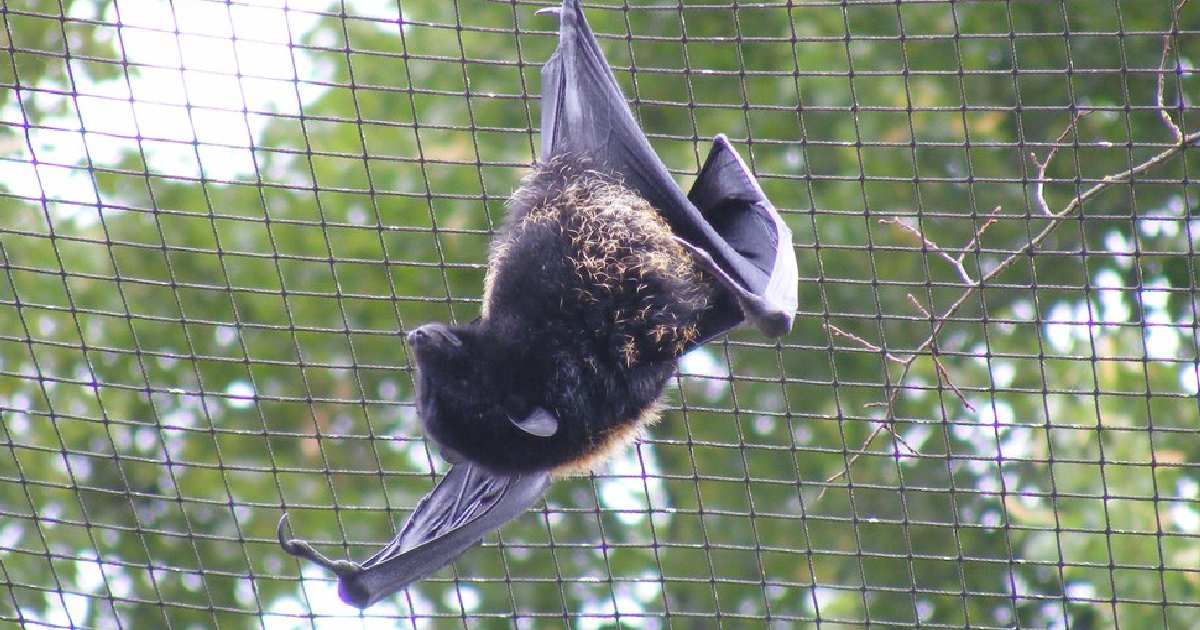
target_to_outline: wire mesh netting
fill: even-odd
[[[283,554],[273,528],[286,508],[296,531],[333,557],[363,558],[385,542],[446,467],[423,440],[412,406],[412,369],[402,333],[429,320],[467,322],[478,314],[488,243],[504,213],[503,201],[536,158],[539,69],[556,44],[554,20],[533,15],[545,2],[322,0],[0,0],[0,441],[0,623],[38,628],[629,627],[760,627],[1191,628],[1200,612],[1200,361],[1193,247],[1200,235],[1188,149],[1199,137],[1193,55],[1200,55],[1200,8],[1131,0],[589,2],[588,16],[650,140],[682,184],[693,178],[713,134],[728,133],[795,234],[802,306],[794,331],[778,343],[741,331],[686,355],[667,395],[664,418],[637,446],[594,474],[555,483],[544,502],[431,578],[362,613],[339,603],[333,577]]]

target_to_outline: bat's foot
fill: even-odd
[[[307,542],[300,539],[289,539],[285,537],[285,532],[288,522],[288,514],[284,512],[277,526],[277,539],[281,547],[290,555],[308,560],[323,567],[341,577],[353,576],[363,571],[359,564],[346,560],[332,560],[320,553]]]

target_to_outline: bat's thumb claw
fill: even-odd
[[[362,571],[361,566],[351,561],[343,560],[332,560],[317,551],[306,541],[298,539],[288,539],[285,535],[288,522],[288,514],[284,512],[277,526],[277,540],[284,551],[290,555],[311,561],[331,571],[340,577],[356,575]]]
[[[551,15],[557,18],[561,17],[562,11],[561,7],[548,7],[546,8],[540,9],[535,12],[535,15]]]
[[[322,564],[328,564],[328,562],[320,562],[325,559],[318,554],[305,540],[287,538],[285,534],[289,521],[289,515],[285,512],[281,517],[278,523],[276,533],[278,542],[285,552],[290,555],[316,561]]]
[[[277,525],[277,539],[280,545],[285,551],[291,555],[297,555],[290,542],[285,536],[285,532],[288,524],[288,514],[284,511]]]

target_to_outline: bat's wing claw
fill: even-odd
[[[289,547],[285,537],[285,533],[288,522],[288,514],[284,511],[277,525],[277,539],[281,547],[290,554]]]
[[[540,9],[535,12],[535,15],[551,15],[556,18],[560,18],[563,10],[559,7],[545,7],[547,8]]]
[[[286,538],[285,533],[288,523],[288,514],[284,513],[281,517],[277,526],[277,540],[284,551],[290,555],[304,559],[319,565],[329,570],[339,576],[339,578],[353,575],[362,572],[360,565],[349,560],[333,560],[320,553],[306,541],[299,539],[292,539]]]
[[[454,466],[429,494],[420,501],[398,535],[382,549],[363,563],[361,572],[339,582],[339,592],[343,600],[359,608],[364,608],[453,562],[460,555],[481,540],[483,536],[522,514],[544,494],[550,480],[547,472],[515,476],[494,474],[470,464],[459,464]]]
[[[284,551],[293,556],[309,558],[311,554],[320,555],[305,541],[298,539],[291,539],[286,537],[286,532],[289,522],[289,517],[288,513],[284,512],[279,521],[277,527],[277,539],[279,544]]]
[[[461,464],[453,467],[431,492],[420,501],[398,535],[378,552],[360,565],[350,561],[329,559],[303,540],[286,538],[287,514],[282,517],[276,532],[281,548],[291,555],[303,558],[323,567],[337,575],[339,596],[344,602],[358,608],[365,608],[446,566],[487,534],[520,515],[543,495],[550,482],[549,473],[537,473],[515,476],[493,474],[469,464]]]

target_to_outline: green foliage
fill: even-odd
[[[968,289],[957,270],[891,219],[898,218],[957,255],[999,207],[998,217],[962,260],[972,279],[988,273],[1051,222],[1035,203],[1036,166],[1080,109],[1102,109],[1080,121],[1048,169],[1047,205],[1061,210],[1079,190],[1165,150],[1171,138],[1154,108],[1161,33],[1172,29],[1169,7],[1115,0],[1062,3],[776,3],[672,9],[588,10],[603,47],[663,161],[687,184],[718,131],[734,140],[795,232],[802,310],[795,331],[778,345],[744,331],[688,357],[662,421],[635,451],[595,476],[557,483],[545,502],[437,576],[367,615],[419,615],[418,626],[456,627],[475,614],[532,627],[658,626],[667,613],[687,627],[726,618],[738,627],[797,621],[831,627],[928,624],[1078,628],[1190,626],[1197,600],[1197,370],[1189,163],[1184,151],[1129,184],[1113,185],[968,299],[936,335],[942,373],[926,351],[907,371],[873,347],[903,358],[932,333],[928,311],[940,315]],[[350,611],[335,601],[329,577],[282,554],[273,529],[285,506],[297,531],[336,556],[363,558],[389,537],[441,469],[417,430],[403,331],[427,321],[475,318],[489,243],[506,198],[537,154],[538,68],[554,48],[553,25],[526,6],[480,1],[288,5],[288,11],[212,2],[143,3],[30,0],[4,4],[0,80],[0,415],[0,586],[0,619],[91,627],[325,627]],[[1200,12],[1185,8],[1168,63],[1190,69]],[[1167,75],[1166,103],[1192,91],[1190,74]],[[895,386],[894,433],[872,436]]]

